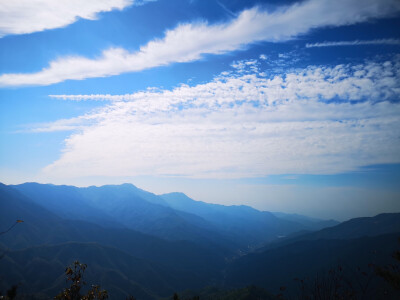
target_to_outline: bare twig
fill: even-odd
[[[16,222],[9,228],[5,231],[1,232],[0,231],[0,235],[2,235],[8,232],[19,223],[23,223],[25,221],[20,220],[16,220]]]

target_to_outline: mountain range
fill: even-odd
[[[226,206],[196,201],[181,193],[156,195],[129,184],[82,188],[33,183],[19,185],[0,185],[0,231],[4,231],[18,220],[25,221],[4,234],[0,235],[0,247],[2,254],[0,261],[0,292],[17,283],[19,293],[35,299],[46,299],[53,296],[65,286],[63,270],[71,262],[78,260],[87,264],[86,281],[99,284],[110,292],[112,299],[123,299],[132,294],[138,299],[155,299],[169,297],[175,292],[191,289],[200,291],[207,286],[215,286],[226,289],[241,288],[254,284],[274,293],[283,285],[292,286],[293,277],[309,276],[343,262],[351,268],[371,263],[386,264],[391,263],[391,254],[398,247],[397,238],[400,234],[400,213],[382,214],[372,218],[359,218],[340,223],[333,220],[321,220],[298,215],[262,211],[246,206]]]

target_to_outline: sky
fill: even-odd
[[[271,1],[251,0],[58,0],[15,0],[0,2],[0,182],[7,184],[35,182],[82,186],[129,183],[157,194],[180,191],[197,200],[228,205],[249,205],[261,210],[296,213],[323,218],[345,219],[400,211],[400,29],[400,0],[339,0]]]

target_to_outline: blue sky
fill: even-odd
[[[322,217],[342,219],[400,210],[400,2],[393,0],[360,0],[256,1],[172,0],[136,1],[132,0],[88,1],[18,0],[0,4],[0,181],[9,184],[29,181],[84,186],[129,182],[155,193],[181,191],[198,200],[227,204],[247,204],[263,210],[290,212]]]

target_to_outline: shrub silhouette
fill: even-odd
[[[70,287],[65,288],[61,293],[57,295],[54,299],[61,300],[101,300],[108,299],[108,292],[105,290],[101,290],[99,285],[92,285],[91,289],[87,293],[82,296],[81,291],[82,287],[87,284],[83,279],[83,274],[87,267],[87,264],[82,264],[78,261],[75,261],[72,265],[67,267],[65,271],[67,278],[67,282],[71,283]]]
[[[391,256],[397,261],[397,264],[393,264],[383,267],[379,266],[375,266],[375,273],[379,276],[383,278],[386,282],[390,284],[391,287],[398,291],[400,291],[400,266],[398,263],[400,263],[400,251],[398,250]],[[400,244],[400,237],[398,240]]]

